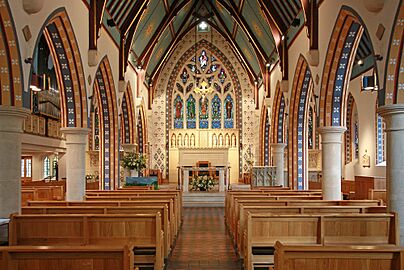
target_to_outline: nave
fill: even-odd
[[[224,220],[224,208],[220,207],[190,207],[183,210],[183,221],[176,244],[168,261],[167,266],[167,270],[186,270],[191,269],[195,270],[204,269],[215,269],[237,270],[241,269],[241,262],[237,258],[232,242],[229,235],[226,230]]]

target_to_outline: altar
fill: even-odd
[[[198,167],[184,166],[180,166],[182,167],[178,167],[179,171],[179,179],[178,184],[180,188],[183,192],[189,192],[189,179],[192,171],[193,172],[219,172],[219,192],[223,192],[228,189],[227,188],[229,184],[229,167],[225,166],[209,167]]]

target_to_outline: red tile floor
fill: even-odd
[[[225,227],[224,218],[224,208],[189,208],[184,208],[183,215],[183,223],[173,251],[170,258],[168,259],[167,270],[179,270],[188,269],[197,270],[201,269],[208,270],[214,270],[218,269],[225,270],[238,270],[242,269],[240,261],[238,261],[231,239]]]

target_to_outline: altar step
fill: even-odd
[[[183,203],[183,207],[224,207],[225,197],[225,193],[223,192],[186,192],[188,193],[183,193],[182,199]]]

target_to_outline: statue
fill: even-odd
[[[176,119],[180,119],[181,117],[182,103],[181,101],[177,101],[175,107],[175,117]]]
[[[226,119],[231,119],[232,117],[232,111],[233,103],[229,100],[227,100],[226,103]]]

